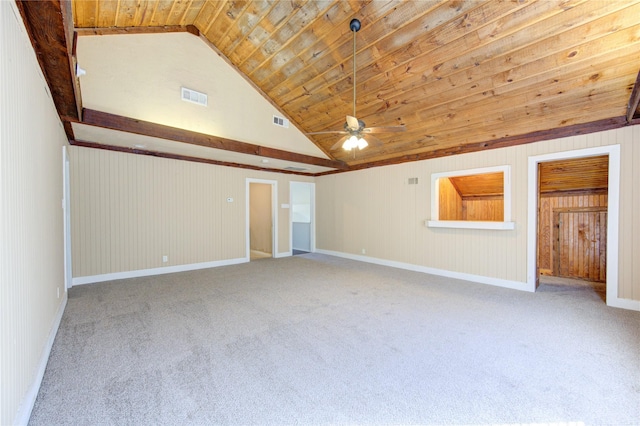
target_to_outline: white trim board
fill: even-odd
[[[68,298],[67,291],[62,294],[62,299],[50,330],[49,335],[42,352],[35,376],[21,403],[13,423],[15,425],[27,425],[29,421],[45,372],[53,345],[66,307]]]
[[[316,249],[316,253],[324,254],[348,259],[413,271],[478,283],[483,284],[518,290],[529,291],[527,287],[527,283],[515,281],[457,272],[428,267],[412,264],[347,253],[321,249]]]
[[[123,279],[157,275],[203,269],[237,264],[249,262],[249,258],[236,258],[232,259],[180,265],[139,270],[110,273],[90,276],[78,277],[74,277],[72,281],[73,285],[81,285]]]
[[[536,275],[538,188],[538,164],[542,162],[605,155],[609,157],[607,224],[607,251],[606,304],[609,306],[633,310],[640,310],[640,301],[618,298],[618,283],[619,222],[620,182],[620,145],[612,145],[532,156],[528,158],[527,245],[527,286],[529,291],[535,291]]]

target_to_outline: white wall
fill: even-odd
[[[486,278],[484,282],[526,289],[527,275],[527,187],[528,157],[542,154],[617,144],[621,146],[620,222],[618,298],[640,301],[640,253],[640,179],[640,125],[609,131],[480,152],[320,177],[316,179],[317,209],[317,247],[321,250],[353,256],[362,256],[392,262],[477,278]],[[511,165],[512,207],[512,219],[515,223],[515,230],[446,229],[425,227],[424,221],[430,218],[431,174],[445,172],[503,165]],[[418,185],[408,185],[408,178],[419,177]]]
[[[73,283],[79,284],[110,279],[174,271],[229,262],[236,263],[246,260],[246,178],[277,181],[278,185],[277,204],[278,214],[277,257],[289,253],[289,225],[290,209],[281,207],[289,202],[289,184],[290,180],[313,181],[313,177],[308,177],[219,166],[72,146],[69,150],[71,161]],[[162,263],[163,254],[168,256],[168,262]]]
[[[63,268],[62,162],[62,147],[67,141],[19,13],[14,2],[0,1],[0,279],[0,424],[26,423],[38,390],[53,339],[66,301]]]

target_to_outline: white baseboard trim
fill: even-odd
[[[21,404],[14,421],[13,425],[27,425],[31,415],[44,375],[54,341],[61,322],[62,317],[66,307],[67,301],[67,292],[65,291],[52,325],[48,338],[43,349],[34,379],[25,396]]]
[[[232,265],[249,262],[249,258],[235,258],[224,260],[198,263],[147,269],[112,273],[80,277],[74,277],[72,280],[72,286],[115,280],[172,273],[211,268],[223,266]]]
[[[629,299],[617,298],[613,298],[607,297],[607,306],[630,310],[640,311],[640,301]]]
[[[419,272],[478,283],[513,289],[524,291],[531,291],[526,282],[521,282],[501,279],[451,271],[417,265],[401,262],[382,259],[359,255],[320,249],[316,249],[316,253],[318,253],[381,265]]]
[[[536,290],[531,288],[526,282],[520,282],[469,274],[450,271],[394,261],[353,254],[327,250],[317,249],[316,252],[318,253],[360,261],[414,271],[479,283],[519,290],[532,292]],[[607,297],[607,306],[636,311],[640,311],[640,301],[636,300],[619,298],[611,298]]]
[[[288,251],[288,252],[277,253],[272,257],[276,258],[280,258],[293,256],[292,255],[292,251]]]

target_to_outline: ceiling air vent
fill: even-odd
[[[284,170],[295,171],[306,171],[308,170],[307,168],[303,168],[297,167],[289,166],[284,169]]]
[[[288,128],[289,128],[289,120],[285,118],[274,115],[273,118],[273,124],[281,127]]]
[[[203,93],[190,89],[183,87],[181,89],[181,96],[182,100],[189,102],[195,103],[203,106],[207,106],[207,95]]]

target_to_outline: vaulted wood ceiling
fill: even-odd
[[[188,31],[209,41],[213,55],[219,53],[304,133],[341,129],[346,115],[352,112],[353,89],[352,70],[353,37],[348,24],[353,17],[362,21],[362,28],[357,34],[357,117],[370,126],[406,125],[407,132],[378,135],[385,144],[353,153],[330,149],[340,136],[333,134],[308,136],[331,159],[321,165],[342,171],[462,153],[602,130],[640,123],[638,82],[640,65],[640,0],[441,1],[326,1],[84,0],[77,0],[57,6],[63,13],[67,39],[59,44],[73,54],[68,34],[100,34],[144,32]],[[46,31],[37,28],[42,18],[27,1],[19,3],[35,46],[45,51]],[[75,120],[60,104],[73,102],[68,93],[56,96],[63,121]],[[133,128],[114,124],[126,122],[126,118],[118,118],[103,126],[128,131]],[[78,106],[82,103],[76,85],[71,83]],[[304,155],[295,161],[309,161]]]

